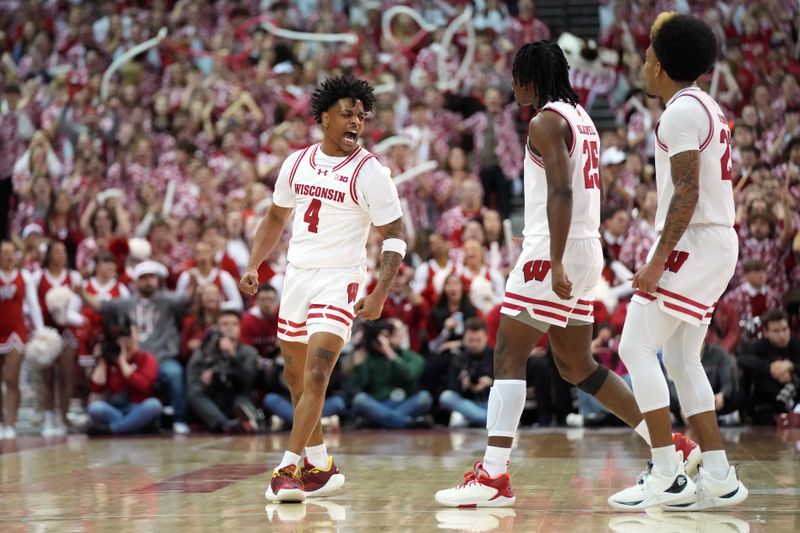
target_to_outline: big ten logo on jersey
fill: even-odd
[[[523,267],[524,281],[527,283],[533,280],[540,282],[544,280],[549,272],[551,267],[551,262],[547,260],[534,260],[526,263]]]
[[[0,300],[12,300],[16,296],[17,288],[16,284],[9,284],[11,285],[4,286],[0,288]]]
[[[347,289],[348,299],[348,303],[352,303],[356,301],[357,295],[358,294],[359,284],[354,282],[347,285]]]
[[[680,270],[689,257],[689,253],[681,251],[674,250],[669,256],[665,263],[664,270],[676,273]]]
[[[339,175],[341,174],[335,174],[334,177],[335,180],[345,183],[348,183],[349,179],[350,179],[349,176]]]

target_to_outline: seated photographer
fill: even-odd
[[[408,331],[404,323],[396,319],[384,321],[369,322],[364,325],[364,350],[358,350],[354,356],[355,367],[351,371],[349,386],[356,392],[352,402],[354,413],[381,427],[392,428],[432,428],[433,420],[428,414],[432,404],[432,398],[429,392],[419,390],[418,381],[425,364],[424,357],[402,346],[408,346]]]
[[[474,317],[466,321],[462,348],[455,353],[451,360],[447,375],[448,382],[447,389],[443,391],[439,397],[439,404],[445,410],[451,412],[450,427],[456,427],[468,424],[484,427],[486,423],[489,392],[493,382],[493,350],[488,344],[488,336],[485,323],[481,319]]]
[[[102,398],[90,402],[88,409],[91,424],[88,435],[103,435],[136,433],[149,426],[154,427],[161,414],[162,406],[161,402],[153,396],[153,387],[158,374],[158,363],[153,355],[139,350],[138,335],[137,329],[124,315],[117,323],[107,322],[104,326],[103,341],[96,346],[95,353],[97,360],[91,375],[91,384],[92,396]]]
[[[257,353],[254,348],[240,343],[240,316],[235,310],[221,311],[215,329],[210,330],[209,334],[190,359],[187,370],[188,405],[191,410],[200,417],[211,431],[229,433],[243,432],[250,433],[257,432],[259,428],[257,414],[252,402],[253,385],[257,369]]]

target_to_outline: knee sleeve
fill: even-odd
[[[601,365],[598,365],[594,372],[582,381],[576,384],[577,388],[593,396],[597,394],[597,393],[603,385],[609,373],[609,369]]]
[[[679,326],[680,320],[662,312],[656,304],[644,305],[632,302],[629,308],[619,348],[619,354],[630,374],[635,398],[640,410],[644,413],[669,406],[669,390],[658,360],[657,352],[664,342]]]
[[[672,336],[664,342],[663,360],[669,374],[675,385],[681,407],[684,413],[688,417],[707,411],[714,411],[714,395],[701,361],[702,346],[708,326],[694,326],[683,322]]]
[[[490,392],[487,413],[487,428],[489,436],[506,437],[513,438],[516,433],[521,415],[524,408],[526,396],[526,380],[495,380]]]

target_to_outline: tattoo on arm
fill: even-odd
[[[327,350],[323,348],[317,348],[314,355],[329,362],[332,361],[336,354],[334,351]]]
[[[675,191],[669,206],[665,223],[655,256],[666,258],[673,250],[687,228],[694,214],[699,195],[699,151],[692,150],[680,153],[670,158],[673,184]]]
[[[388,293],[402,262],[402,256],[395,252],[385,252],[382,254],[380,274],[377,286],[381,292]],[[378,228],[384,239],[395,238],[405,240],[406,238],[402,220],[401,218],[384,226]]]

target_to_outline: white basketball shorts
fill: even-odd
[[[349,341],[354,317],[354,307],[360,286],[364,283],[367,271],[364,267],[306,269],[296,268],[289,264],[287,268],[279,310],[278,339],[291,342],[308,343],[309,336],[319,332],[328,332],[340,336],[345,342]]]
[[[570,321],[575,320],[586,323],[593,323],[593,291],[600,278],[604,262],[599,238],[568,239],[563,258],[564,269],[568,278],[572,283],[572,298],[564,301],[552,291],[550,264],[550,236],[535,236],[526,239],[520,256],[507,282],[501,313],[515,317],[524,311],[528,313],[533,320],[565,328]]]
[[[719,225],[690,225],[666,262],[664,274],[660,280],[655,294],[648,294],[637,290],[631,300],[646,305],[657,302],[663,312],[696,326],[710,323],[717,301],[725,291],[736,267],[738,255],[738,241],[735,229]],[[657,238],[647,258],[651,258],[659,241]]]

